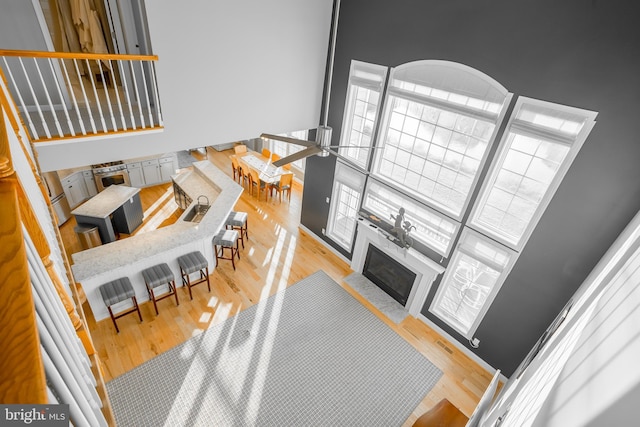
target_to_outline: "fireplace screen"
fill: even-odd
[[[406,303],[415,280],[416,274],[374,246],[369,245],[362,274],[404,306]]]

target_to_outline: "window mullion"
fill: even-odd
[[[481,120],[496,123],[499,117],[499,114],[489,112],[475,109],[443,100],[419,94],[394,87],[388,87],[388,94],[406,100],[428,105],[455,113],[463,114]]]

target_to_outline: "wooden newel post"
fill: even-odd
[[[18,205],[18,182],[12,166],[4,120],[4,114],[0,108],[0,272],[0,322],[3,326],[0,330],[0,344],[2,348],[0,355],[0,403],[48,403],[45,373],[40,350],[40,343],[38,334],[26,252],[22,233],[21,218]]]

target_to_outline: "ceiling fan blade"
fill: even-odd
[[[323,151],[321,148],[314,144],[313,145],[305,149],[288,156],[280,159],[272,163],[274,167],[279,167],[292,162],[311,156]]]
[[[271,139],[285,142],[303,146],[308,147],[315,146],[316,142],[287,137],[278,135],[263,133],[260,137],[266,139]]]

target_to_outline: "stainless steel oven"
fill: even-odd
[[[125,165],[120,162],[114,162],[109,164],[95,165],[93,167],[93,173],[98,191],[101,191],[111,185],[125,185],[130,186],[130,181],[128,172]]]

